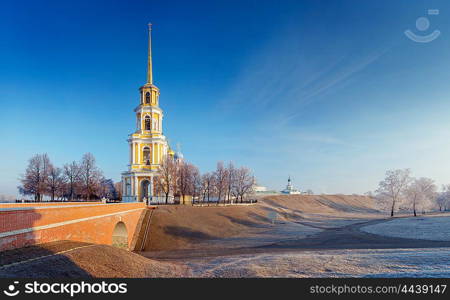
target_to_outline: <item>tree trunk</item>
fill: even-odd
[[[395,216],[394,215],[395,200],[394,199],[392,204],[391,211],[391,217]]]

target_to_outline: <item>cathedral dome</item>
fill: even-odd
[[[184,159],[184,155],[179,151],[177,151],[174,155],[174,159],[179,160],[177,159],[182,160]]]

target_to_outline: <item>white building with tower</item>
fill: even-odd
[[[281,193],[286,194],[301,194],[301,191],[294,188],[291,182],[291,179],[289,175],[288,182],[288,183],[285,189],[281,191]]]

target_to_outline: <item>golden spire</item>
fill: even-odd
[[[150,22],[148,25],[148,60],[147,79],[147,84],[153,84],[152,64],[152,52],[151,37],[152,25]]]

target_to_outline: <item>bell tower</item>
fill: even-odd
[[[169,148],[166,138],[163,134],[162,126],[163,112],[159,105],[159,101],[160,91],[153,83],[152,52],[152,25],[148,24],[148,47],[147,70],[147,78],[146,82],[139,90],[140,99],[138,105],[134,110],[136,118],[136,128],[135,132],[129,135],[128,141],[130,154],[129,158],[128,171],[122,173],[122,188],[123,192],[122,201],[128,202],[137,201],[145,201],[150,202],[154,196],[154,178],[157,174],[164,156],[168,154]]]

